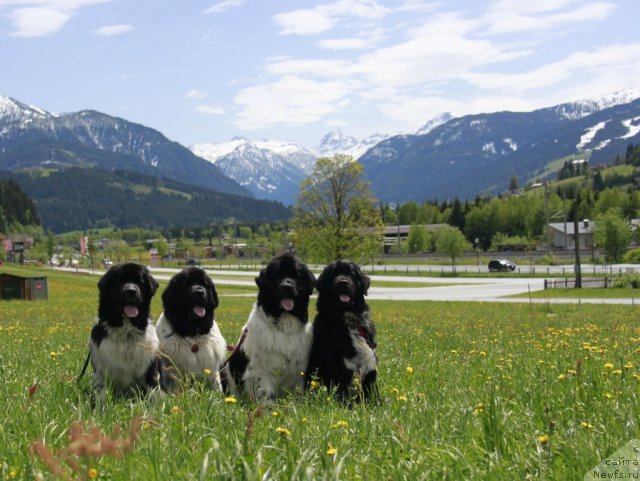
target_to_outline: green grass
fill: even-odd
[[[549,289],[531,292],[531,297],[539,299],[551,298],[555,299],[560,298],[580,298],[584,299],[591,298],[609,298],[613,299],[620,298],[640,298],[640,289],[624,288],[586,288],[580,289],[568,288],[566,289],[562,288],[560,289]],[[523,293],[507,297],[522,298],[529,298],[529,293]]]
[[[76,385],[75,380],[85,359],[88,335],[96,317],[97,299],[96,277],[49,272],[49,302],[0,301],[0,401],[4,414],[0,429],[0,478],[6,480],[57,479],[29,446],[40,439],[52,452],[69,446],[70,425],[78,420],[85,430],[95,425],[112,438],[123,438],[135,418],[142,422],[139,438],[121,460],[108,455],[77,459],[77,467],[68,478],[126,480],[254,480],[325,479],[366,480],[473,479],[500,480],[525,479],[580,480],[591,467],[640,434],[640,310],[628,305],[598,306],[370,301],[372,315],[378,329],[381,403],[347,408],[335,402],[320,387],[303,396],[284,398],[274,409],[263,411],[243,402],[225,403],[223,396],[199,386],[156,402],[140,399],[112,399],[104,411],[92,411],[89,400],[89,376]],[[234,343],[255,299],[222,295],[217,317],[228,343]],[[153,315],[160,314],[160,291],[153,300]]]

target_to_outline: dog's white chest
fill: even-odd
[[[102,340],[99,346],[93,346],[94,365],[101,371],[99,375],[106,375],[116,387],[127,387],[143,379],[151,363],[157,354],[159,345],[157,335],[150,323],[144,332],[136,329],[127,318],[121,327],[115,328],[107,327],[108,336]]]

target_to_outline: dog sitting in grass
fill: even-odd
[[[164,383],[158,350],[159,344],[155,329],[150,321],[150,302],[159,286],[146,267],[137,264],[129,263],[111,267],[98,282],[99,294],[98,319],[90,334],[90,359],[93,369],[93,387],[98,396],[100,402],[104,404],[108,387],[116,394],[122,394],[137,390],[145,393],[159,392]]]
[[[311,381],[313,376],[317,376],[322,383],[342,401],[349,401],[355,398],[360,398],[366,401],[377,398],[377,372],[376,331],[370,316],[370,309],[365,300],[370,284],[370,280],[355,263],[344,261],[337,261],[325,267],[319,278],[316,287],[318,292],[317,311],[313,326],[313,340],[309,362],[306,372],[307,386]],[[359,391],[354,388],[354,376],[359,380]]]
[[[223,386],[226,392],[236,394],[246,394],[250,400],[270,404],[279,396],[292,392],[304,390],[304,371],[307,365],[312,338],[311,326],[308,322],[308,304],[315,285],[315,278],[309,269],[292,254],[287,253],[272,259],[256,279],[258,290],[257,301],[242,332],[237,348],[231,355],[221,373]]]
[[[219,370],[224,360],[226,352],[226,343],[215,319],[215,311],[219,303],[217,293],[213,282],[204,270],[196,267],[189,267],[174,275],[161,296],[164,309],[156,325],[157,332],[163,357],[163,365],[167,373],[167,381],[171,389],[176,389],[182,379],[192,378],[203,381],[216,390],[221,390],[219,379]]]

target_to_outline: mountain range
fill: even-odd
[[[367,151],[359,160],[365,167],[365,174],[378,198],[385,202],[420,201],[431,199],[472,198],[482,193],[495,194],[506,190],[511,176],[516,176],[522,185],[527,181],[555,174],[557,170],[549,167],[564,159],[588,159],[591,165],[612,162],[618,154],[623,154],[629,143],[637,144],[640,140],[640,90],[629,89],[600,99],[569,103],[530,112],[500,112],[452,118],[421,135],[399,135],[390,137]]]
[[[288,205],[294,203],[299,184],[311,171],[317,158],[344,152],[362,163],[375,195],[384,202],[422,201],[435,199],[472,198],[483,193],[492,194],[506,190],[511,176],[516,176],[521,184],[555,174],[564,160],[589,159],[590,164],[609,163],[624,152],[629,143],[640,144],[640,89],[628,89],[602,98],[562,104],[529,112],[500,112],[454,117],[448,113],[439,114],[415,131],[392,134],[376,134],[360,141],[337,130],[329,133],[314,147],[306,147],[290,141],[234,139],[223,143],[202,143],[187,148],[168,139],[157,130],[91,110],[62,114],[54,114],[0,95],[0,170],[18,172],[38,170],[64,172],[73,167],[113,171],[131,171],[213,191],[282,202]]]
[[[63,114],[53,114],[42,109],[24,104],[8,97],[0,96],[0,170],[15,171],[37,168],[54,169],[73,167],[87,167],[107,169],[124,169],[159,177],[163,177],[221,192],[252,196],[250,192],[225,175],[214,165],[198,157],[185,147],[168,139],[156,130],[115,117],[89,110]]]

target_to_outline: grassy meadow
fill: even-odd
[[[93,412],[90,402],[90,375],[75,383],[87,353],[87,339],[97,311],[97,277],[46,271],[49,278],[49,301],[0,301],[0,408],[4,413],[0,428],[0,476],[2,480],[94,479],[125,480],[387,480],[454,479],[521,480],[528,479],[579,480],[595,465],[640,434],[640,307],[627,305],[504,304],[370,301],[379,335],[380,388],[382,399],[378,405],[341,406],[317,386],[308,395],[284,399],[267,411],[197,386],[155,402],[144,399],[112,399],[105,410]],[[217,319],[228,342],[234,344],[253,302],[253,297],[233,296],[238,290],[222,287]],[[160,291],[153,301],[153,316],[161,314]]]

